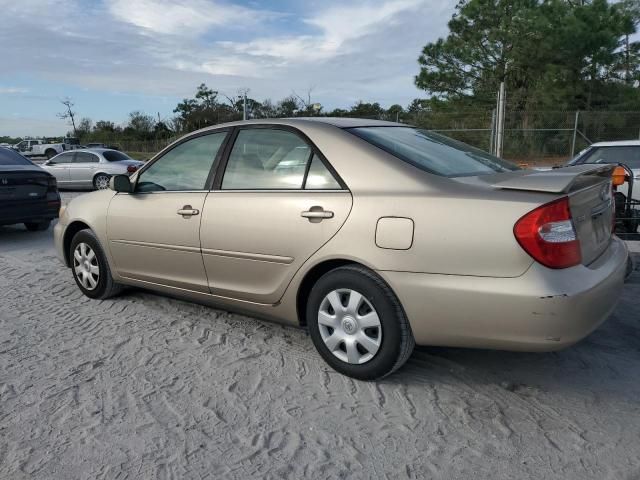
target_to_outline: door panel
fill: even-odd
[[[113,198],[109,206],[107,230],[110,250],[118,273],[123,276],[201,292],[208,292],[209,288],[200,250],[199,233],[201,216],[207,192],[177,192],[118,194]],[[191,216],[184,216],[176,213],[187,204],[201,213]]]
[[[123,276],[175,287],[208,293],[209,289],[201,254],[199,233],[203,207],[208,193],[207,183],[214,162],[227,135],[227,131],[209,133],[190,138],[176,145],[142,170],[138,177],[133,194],[117,194],[111,201],[108,214],[107,229],[110,250],[118,273]]]
[[[87,152],[76,152],[73,163],[69,164],[69,178],[71,183],[78,186],[88,186],[93,184],[93,177],[99,165],[99,158],[94,154]]]
[[[50,173],[55,176],[58,183],[62,186],[69,185],[70,181],[69,171],[69,167],[73,159],[73,152],[66,152],[68,153],[63,153],[57,156],[53,159],[45,163],[44,168]]]
[[[346,219],[351,208],[352,200],[350,192],[294,191],[269,191],[259,192],[225,191],[211,191],[205,202],[200,234],[204,262],[212,294],[262,303],[275,303],[280,299],[294,274],[311,255],[336,234]],[[321,207],[327,212],[333,212],[332,218],[305,218],[301,213],[311,211],[313,207]]]

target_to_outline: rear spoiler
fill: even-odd
[[[583,165],[572,166],[546,171],[524,170],[516,172],[516,176],[511,178],[499,181],[491,186],[495,188],[502,189],[534,191],[552,193],[567,193],[593,185],[602,181],[603,179],[610,178],[616,165],[606,164],[581,164]]]

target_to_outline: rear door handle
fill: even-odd
[[[182,215],[184,219],[185,218],[188,218],[192,216],[200,214],[199,210],[195,209],[190,205],[184,205],[181,210],[180,208],[177,212],[178,215]]]
[[[310,222],[315,223],[319,222],[325,219],[334,218],[334,212],[330,211],[326,211],[320,206],[313,206],[307,211],[301,212],[301,217],[308,218]]]

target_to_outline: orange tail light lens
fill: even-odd
[[[614,186],[619,186],[625,183],[627,174],[625,169],[623,167],[619,166],[614,169],[612,176],[613,187]]]

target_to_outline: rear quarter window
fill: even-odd
[[[108,161],[114,161],[131,160],[131,158],[127,155],[121,152],[113,150],[109,151],[104,151],[102,155]]]

